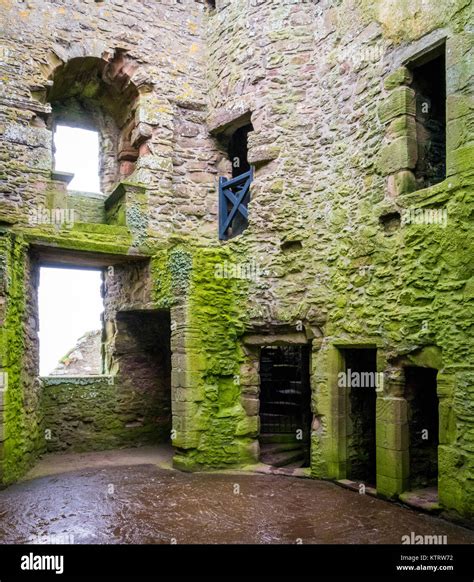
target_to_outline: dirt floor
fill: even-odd
[[[402,535],[446,535],[448,543],[474,543],[474,532],[436,518],[366,495],[361,495],[328,482],[277,475],[230,473],[208,473],[190,474],[171,470],[171,450],[165,446],[82,454],[48,455],[27,475],[27,479],[0,492],[0,543],[142,543],[146,544],[193,543],[332,543],[387,543],[400,544]]]

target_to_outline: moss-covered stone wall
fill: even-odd
[[[157,306],[171,309],[173,444],[177,449],[174,465],[184,470],[196,470],[247,464],[258,460],[258,446],[255,440],[258,433],[258,416],[249,417],[242,404],[241,367],[244,357],[240,339],[245,330],[246,323],[245,300],[248,286],[246,281],[221,276],[223,264],[234,265],[237,259],[229,249],[211,249],[190,244],[189,240],[178,240],[171,249],[162,251],[153,258],[151,269],[155,292],[154,297]]]
[[[471,477],[474,459],[470,440],[474,426],[470,377],[473,363],[471,346],[472,275],[473,131],[472,35],[469,26],[470,5],[467,1],[408,3],[382,0],[378,2],[220,2],[208,25],[209,43],[210,125],[214,128],[248,110],[255,131],[249,135],[249,158],[257,165],[249,210],[249,229],[229,246],[256,258],[262,277],[250,282],[248,312],[250,325],[308,327],[322,332],[313,343],[313,422],[312,475],[344,479],[347,475],[347,413],[336,377],[342,369],[337,346],[377,348],[377,370],[386,376],[385,386],[377,399],[377,491],[386,496],[397,495],[410,485],[405,440],[408,427],[401,356],[429,348],[442,352],[442,361],[419,364],[437,369],[440,424],[439,487],[441,505],[472,516],[474,488]],[[418,190],[413,173],[417,156],[413,93],[406,63],[444,42],[446,52],[447,178],[433,187]]]
[[[240,365],[244,359],[239,340],[246,327],[245,297],[246,287],[243,281],[219,277],[219,268],[226,262],[236,261],[230,253],[221,250],[201,249],[193,256],[193,268],[189,284],[189,296],[186,308],[186,364],[196,376],[191,388],[195,399],[190,411],[191,415],[196,414],[199,421],[191,428],[196,444],[182,461],[177,457],[176,462],[185,467],[189,461],[195,468],[223,466],[229,464],[247,463],[257,458],[254,440],[258,433],[258,417],[248,418],[241,402]],[[180,446],[179,429],[176,446]]]
[[[378,494],[394,498],[409,487],[408,419],[404,371],[408,365],[436,369],[439,406],[439,499],[442,507],[472,517],[474,498],[472,303],[473,299],[472,242],[473,166],[474,158],[471,6],[469,0],[371,1],[217,0],[215,11],[199,1],[103,3],[85,2],[73,7],[32,0],[23,11],[16,2],[6,2],[2,21],[7,32],[2,54],[6,91],[0,94],[0,219],[30,245],[151,261],[106,282],[110,293],[107,339],[116,344],[115,314],[132,309],[170,310],[172,430],[176,466],[190,470],[243,464],[258,459],[258,345],[246,346],[243,338],[248,331],[263,339],[285,328],[286,335],[301,334],[312,344],[312,477],[342,479],[348,474],[348,411],[336,377],[342,369],[341,347],[377,349],[377,371],[386,378],[376,400],[376,483]],[[71,227],[30,224],[31,212],[60,200],[64,193],[52,175],[51,131],[48,127],[48,83],[62,63],[89,57],[99,60],[117,83],[117,63],[125,63],[122,78],[138,91],[132,136],[139,153],[132,172],[103,205],[76,203],[83,219]],[[416,87],[412,83],[409,62],[444,44],[446,59],[446,179],[422,190],[417,179]],[[241,119],[252,122],[248,158],[255,168],[249,207],[249,226],[242,235],[224,243],[218,241],[216,177],[230,172],[218,140]],[[13,381],[11,413],[4,409],[12,424],[23,422],[25,406],[15,399],[32,378],[20,381],[25,279],[23,254],[6,245],[7,275],[12,299],[6,301],[6,325]],[[23,436],[15,452],[4,443],[6,473],[13,479],[27,465],[30,437]]]
[[[35,365],[37,353],[29,341],[35,331],[36,322],[30,318],[31,306],[28,301],[28,293],[34,273],[30,269],[26,243],[22,237],[15,236],[10,233],[2,232],[1,257],[2,271],[3,311],[0,341],[0,368],[2,372],[2,400],[0,424],[2,427],[0,445],[2,464],[2,482],[7,483],[17,480],[35,460],[44,447],[40,426],[41,422],[40,393],[38,380],[32,369]]]
[[[161,426],[156,417],[160,413],[150,407],[150,401],[137,390],[132,393],[127,386],[121,387],[118,379],[111,376],[94,377],[65,378],[46,377],[41,379],[42,387],[42,411],[44,416],[43,425],[47,452],[101,450],[164,442],[168,441],[170,435],[169,428]],[[144,416],[149,420],[145,423]]]

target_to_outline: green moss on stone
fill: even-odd
[[[2,482],[6,484],[17,480],[29,468],[43,448],[39,423],[39,408],[32,410],[25,408],[26,389],[32,391],[31,380],[28,384],[25,367],[26,333],[26,299],[25,270],[27,245],[22,237],[18,237],[10,233],[2,237],[4,241],[3,247],[6,257],[7,274],[5,283],[7,292],[7,299],[5,319],[1,330],[0,359],[8,380],[8,386],[4,395],[4,419],[3,467]],[[31,394],[28,400],[33,400]]]

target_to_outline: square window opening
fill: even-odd
[[[413,74],[412,87],[415,91],[416,105],[416,134],[418,154],[416,166],[414,172],[421,189],[437,184],[446,178],[446,79],[445,44],[437,47],[421,58],[407,64]]]
[[[70,190],[97,193],[101,193],[99,167],[99,133],[93,130],[63,125],[56,125],[54,133],[54,151],[55,171],[73,174],[73,178],[69,183],[67,189]]]
[[[99,375],[104,373],[102,349],[102,314],[103,310],[102,285],[102,270],[91,269],[40,267],[40,275],[38,292],[40,376],[80,376]]]

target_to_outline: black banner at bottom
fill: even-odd
[[[472,546],[466,545],[230,545],[150,545],[144,546],[128,545],[2,545],[0,549],[0,582],[25,579],[58,580],[119,578],[164,580],[217,578],[224,579],[273,578],[293,580],[303,579],[346,579],[374,577],[383,580],[391,579],[398,580],[474,580],[474,554]]]

